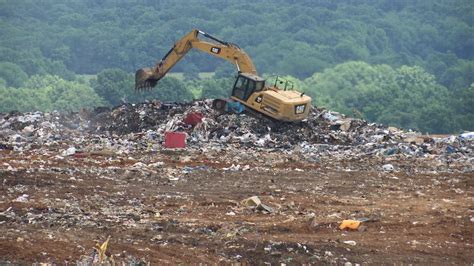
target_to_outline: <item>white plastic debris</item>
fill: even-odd
[[[152,168],[157,167],[155,168],[162,167],[164,164],[165,163],[160,161],[158,162],[148,164],[148,167]]]
[[[222,170],[227,171],[236,171],[240,170],[241,167],[240,164],[234,165],[233,163],[231,166],[226,168],[222,168]]]
[[[349,245],[353,246],[357,245],[356,241],[350,240],[346,241],[343,241],[343,243]]]
[[[386,164],[382,166],[382,169],[387,172],[391,172],[394,171],[394,166],[391,164]]]
[[[141,162],[136,162],[138,163],[135,163],[132,167],[136,169],[141,169],[146,168],[149,166]]]
[[[460,137],[464,139],[474,139],[474,132],[467,132],[459,135],[461,136]]]
[[[12,201],[17,202],[27,202],[29,201],[28,197],[29,199],[29,195],[25,194],[22,195]]]
[[[62,156],[70,156],[76,153],[76,148],[74,147],[69,147],[67,150],[63,151]]]
[[[332,112],[331,111],[324,113],[322,116],[323,118],[332,122],[337,120],[341,118],[341,115],[339,113],[335,112]]]

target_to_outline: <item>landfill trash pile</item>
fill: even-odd
[[[0,114],[0,149],[8,149],[21,150],[68,143],[75,146],[65,148],[63,155],[71,155],[79,149],[84,150],[96,148],[117,149],[121,152],[156,149],[160,148],[167,131],[187,132],[187,146],[191,148],[242,148],[276,150],[288,152],[299,151],[309,156],[319,157],[323,155],[344,157],[377,156],[435,157],[444,163],[457,163],[468,167],[473,165],[473,147],[474,139],[471,132],[443,138],[434,138],[410,131],[405,131],[358,119],[348,118],[338,113],[316,108],[312,109],[307,120],[299,123],[283,123],[260,117],[256,117],[244,114],[221,114],[211,108],[212,100],[202,100],[184,104],[153,102],[138,104],[124,104],[113,109],[105,108],[68,114],[35,112],[23,114],[19,113]],[[191,114],[199,114],[199,121],[187,124],[186,117]]]
[[[428,136],[351,118],[326,110],[314,108],[307,121],[289,124],[247,114],[220,114],[211,109],[211,99],[181,104],[152,102],[68,113],[0,113],[0,264],[13,263],[88,264],[92,263],[159,264],[228,264],[236,262],[251,264],[380,264],[396,261],[406,264],[472,264],[473,228],[473,133],[469,132],[453,136]]]

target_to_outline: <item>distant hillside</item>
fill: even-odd
[[[248,0],[234,1],[202,0],[154,1],[150,0],[132,1],[92,0],[79,1],[37,0],[0,1],[0,28],[0,60],[17,64],[28,75],[45,73],[67,75],[63,65],[70,71],[80,74],[95,74],[103,69],[117,67],[130,72],[143,65],[151,65],[161,58],[176,40],[195,27],[199,28],[227,41],[237,43],[251,55],[261,73],[289,74],[301,78],[309,77],[314,73],[347,61],[363,61],[373,64],[388,64],[394,67],[405,65],[419,65],[436,76],[440,83],[450,88],[467,87],[473,82],[474,35],[473,26],[473,5],[471,0],[442,0],[430,1],[386,0],[332,1],[326,0],[310,1],[276,0],[252,1]],[[200,53],[191,53],[183,62],[177,65],[175,71],[180,72],[194,71],[211,72],[227,63]]]

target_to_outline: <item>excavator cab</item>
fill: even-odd
[[[238,99],[243,101],[247,101],[250,96],[255,92],[262,91],[265,87],[265,80],[259,76],[248,73],[240,73],[235,82],[233,88],[232,92],[232,96]]]

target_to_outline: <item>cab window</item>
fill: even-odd
[[[232,95],[240,99],[245,101],[249,98],[251,94],[255,92],[263,89],[263,82],[257,82],[251,79],[241,76],[240,76],[235,83]]]
[[[248,81],[247,79],[243,77],[239,77],[235,83],[232,95],[240,99],[244,99],[245,97],[247,86]]]
[[[260,82],[256,82],[255,92],[256,90],[256,92],[258,91],[262,91],[264,87],[264,81],[258,81]]]
[[[249,80],[249,82],[246,92],[245,97],[246,95],[246,99],[252,94],[255,89],[255,81],[251,80]]]

